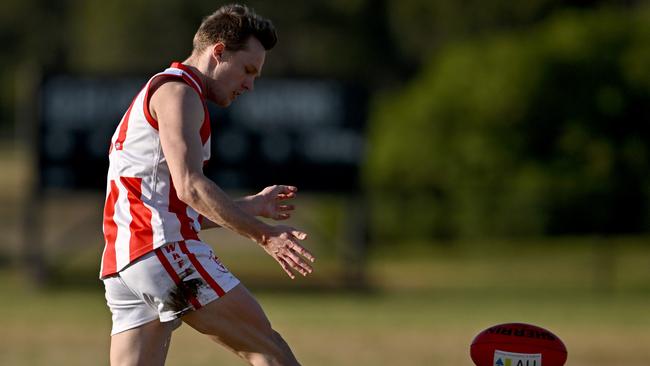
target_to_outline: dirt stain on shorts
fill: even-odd
[[[190,299],[198,297],[199,288],[207,286],[201,278],[194,278],[192,279],[184,280],[179,284],[170,292],[168,305],[171,310],[175,312],[184,311],[190,311],[191,307]],[[184,278],[187,278],[192,272],[188,270],[185,274]]]

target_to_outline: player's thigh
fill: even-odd
[[[172,331],[177,327],[171,322],[160,322],[157,318],[155,320],[132,329],[112,335],[111,339],[110,356],[110,361],[112,366],[160,366],[164,365],[171,338]]]
[[[270,348],[277,348],[276,336],[266,315],[257,301],[243,285],[239,284],[225,295],[202,308],[184,315],[182,320],[200,332],[209,335],[215,340],[236,352],[244,351],[263,352]]]

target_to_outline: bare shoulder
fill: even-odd
[[[162,117],[171,117],[176,116],[180,117],[184,120],[202,120],[203,114],[203,107],[201,99],[194,89],[185,83],[180,81],[168,81],[152,88],[151,93],[152,93],[149,106],[152,116],[158,120]]]

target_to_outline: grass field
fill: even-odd
[[[221,259],[246,283],[250,285],[276,327],[287,339],[304,365],[420,365],[471,366],[468,347],[476,333],[493,324],[517,321],[537,324],[552,330],[564,340],[569,351],[568,366],[650,366],[650,237],[623,238],[567,238],[514,241],[468,242],[450,244],[412,243],[393,243],[374,248],[368,262],[370,289],[361,292],[340,287],[341,215],[318,198],[302,197],[298,203],[300,212],[291,223],[310,232],[309,245],[318,257],[313,278],[289,281],[269,258],[253,245],[220,230],[205,233],[204,239],[216,247]],[[0,365],[107,365],[110,317],[104,303],[102,285],[96,278],[101,245],[100,220],[101,194],[54,194],[42,205],[43,235],[38,242],[50,266],[52,279],[48,287],[36,289],[25,277],[18,259],[25,234],[31,231],[21,228],[24,167],[16,156],[0,153],[0,165],[8,175],[0,183],[0,304]],[[167,365],[241,365],[237,359],[184,325],[174,334]]]
[[[647,265],[630,280],[636,264],[648,263],[648,251],[634,244],[618,244],[616,278],[606,289],[593,286],[588,258],[592,252],[578,248],[554,261],[554,250],[535,255],[536,247],[515,256],[457,252],[414,258],[407,255],[397,259],[375,258],[370,267],[375,289],[367,292],[337,291],[306,287],[301,289],[287,287],[279,290],[254,290],[275,326],[284,335],[305,365],[472,365],[468,355],[469,344],[476,333],[492,324],[515,321],[531,322],[549,328],[564,340],[569,350],[569,366],[650,365],[650,290],[637,279],[645,275],[646,285],[650,271]],[[110,321],[100,286],[61,286],[35,291],[13,272],[4,271],[0,276],[3,340],[0,344],[3,365],[106,365]],[[182,326],[174,335],[168,361],[168,365],[239,365],[238,360],[186,326]]]

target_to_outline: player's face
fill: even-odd
[[[212,86],[208,97],[218,105],[224,107],[229,106],[238,96],[247,91],[252,91],[254,87],[254,80],[260,75],[265,59],[266,51],[258,40],[254,37],[250,37],[247,42],[246,47],[239,51],[234,51],[223,50],[217,58],[217,65],[212,76]]]

